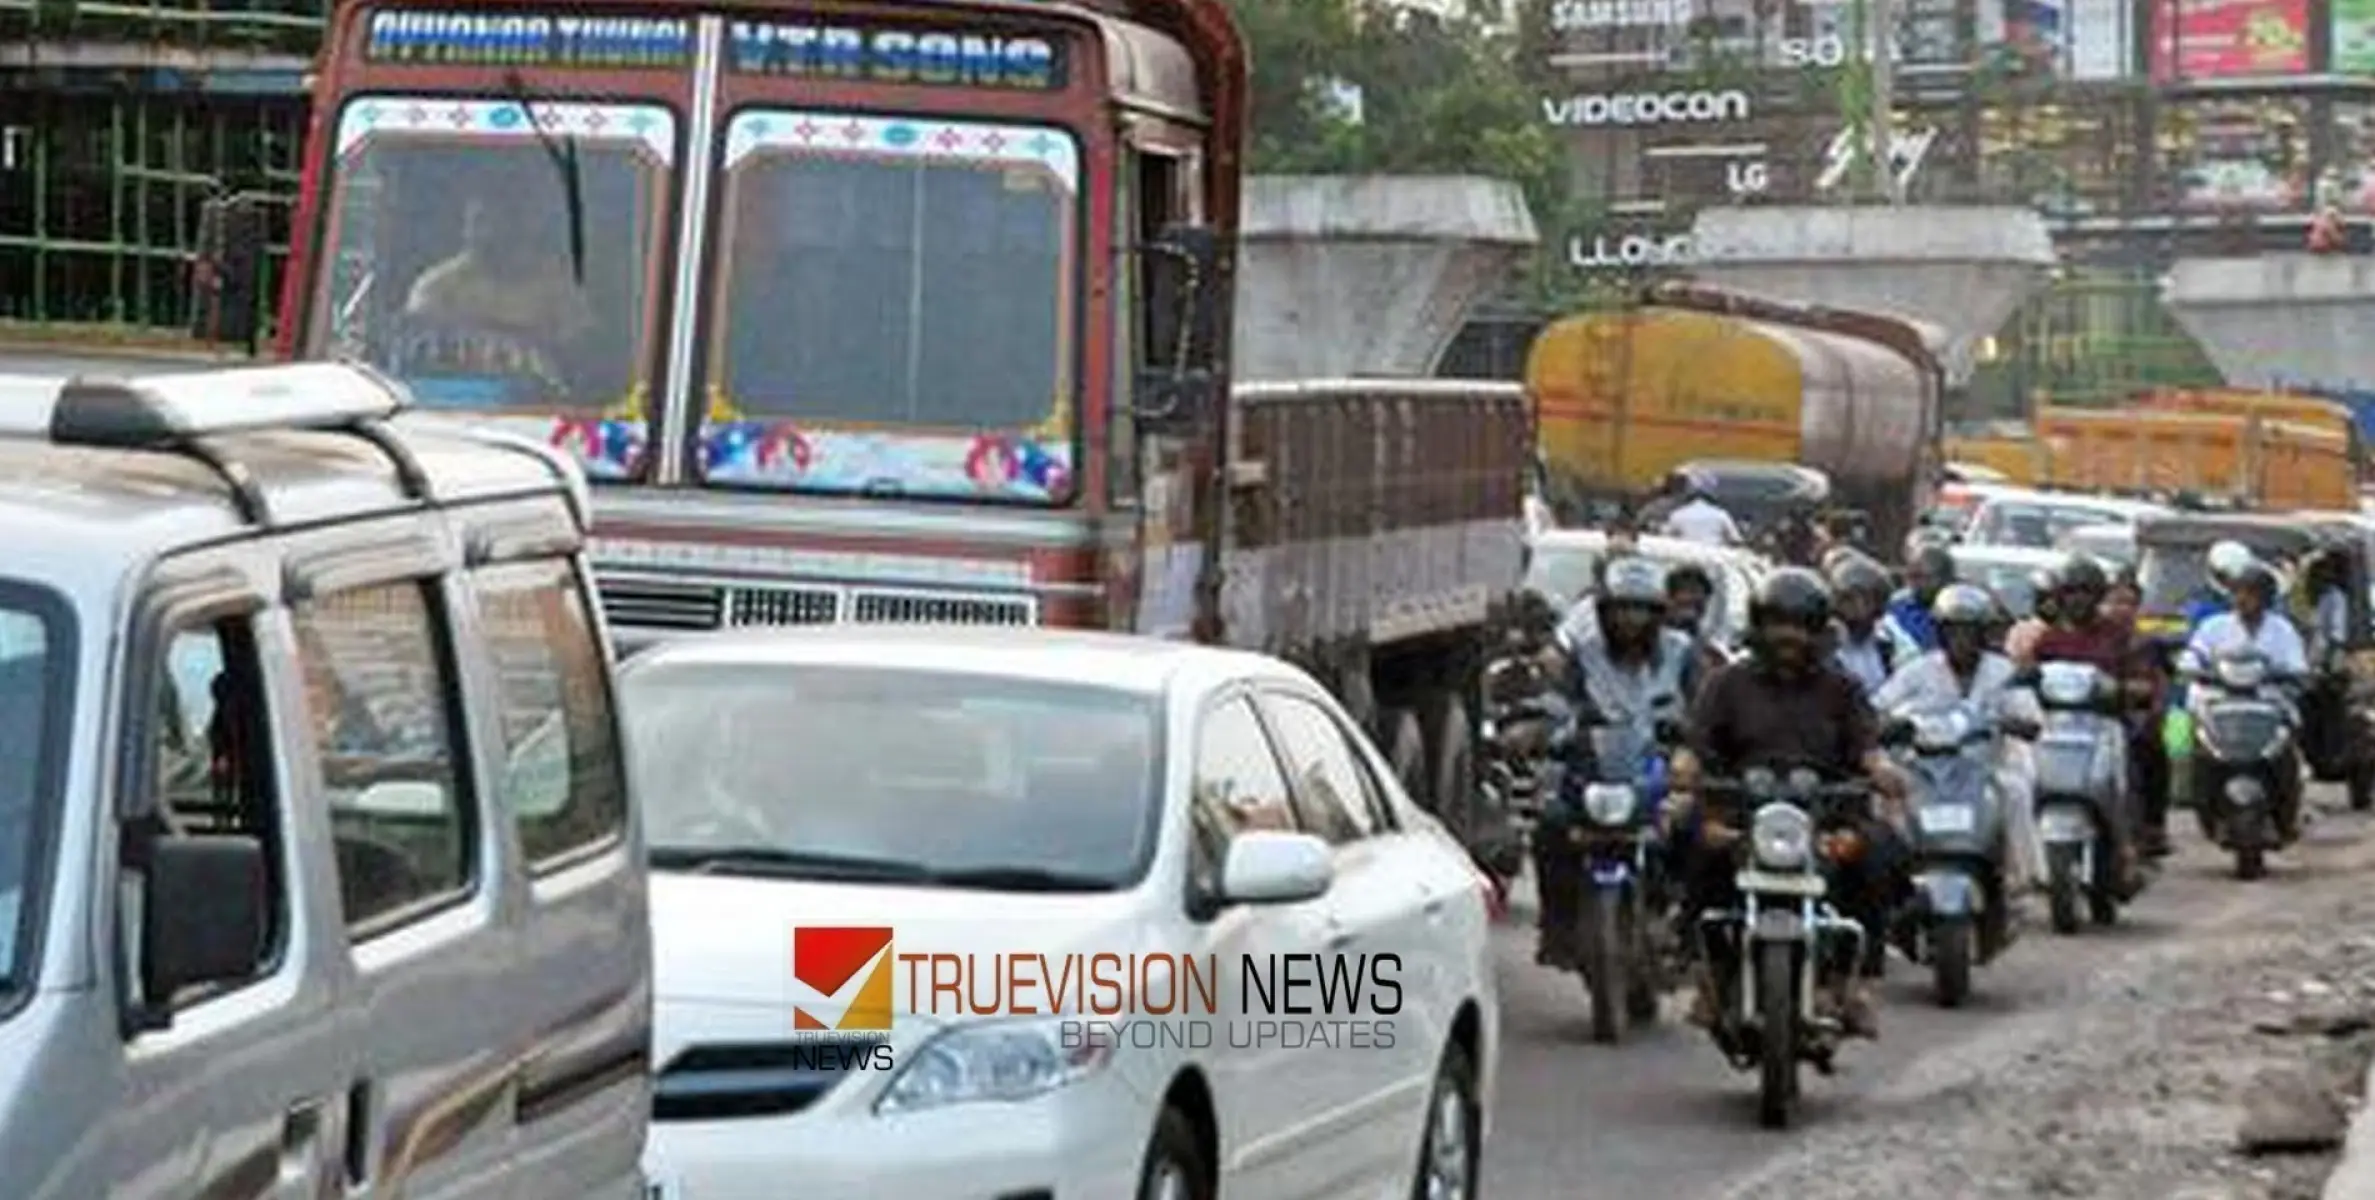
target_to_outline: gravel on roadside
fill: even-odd
[[[1973,1013],[1995,1027],[1973,1040],[1924,1058],[1873,1093],[1820,1116],[1797,1146],[1726,1189],[1726,1197],[1872,1200],[2085,1197],[2091,1200],[2315,1200],[2335,1161],[2375,1043],[2375,891],[2369,846],[2362,840],[2295,853],[2303,865],[2256,883],[2230,883],[2234,893],[2213,913],[2157,936],[2154,946],[2113,958],[2053,1002],[2006,1014]],[[2170,869],[2196,873],[2222,870],[2226,863],[2193,838]],[[2115,931],[2085,933],[2050,952],[2084,953],[2087,939],[2151,936]],[[2139,905],[2138,920],[2150,920],[2149,892]]]

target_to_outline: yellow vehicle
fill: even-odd
[[[2233,389],[2208,389],[2204,390],[2165,390],[2148,393],[2140,398],[2145,408],[2169,411],[2238,413],[2309,426],[2331,432],[2346,440],[2353,463],[2364,465],[2366,458],[2351,408],[2343,403],[2317,396]]]
[[[2035,426],[2047,467],[2043,482],[2058,488],[2127,492],[2189,491],[2239,498],[2265,508],[2348,507],[2355,493],[2356,469],[2352,436],[2327,424],[2308,424],[2250,412],[2207,410],[2104,410],[2048,407],[2038,412]]]
[[[1946,460],[1977,463],[2000,472],[2011,482],[2033,486],[2041,483],[2048,472],[2048,461],[2042,446],[2034,437],[2024,433],[2019,435],[1951,436],[1945,439],[1943,451]]]
[[[1579,314],[1553,323],[1535,340],[1524,377],[1545,465],[1562,492],[1575,498],[1634,497],[1656,490],[1672,469],[1692,460],[1749,460],[1803,464],[1829,476],[1835,504],[1869,513],[1874,533],[1891,544],[1912,526],[1936,451],[1943,378],[1936,353],[1938,331],[1891,317],[1782,304],[1699,285],[1665,285],[1651,291],[1644,306],[1626,311]]]

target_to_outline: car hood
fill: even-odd
[[[1001,1011],[989,983],[1001,959],[1048,955],[1050,980],[1066,954],[1143,954],[1158,949],[1159,930],[1141,892],[1044,894],[661,873],[653,876],[650,899],[654,934],[655,1055],[663,1063],[687,1043],[781,1040],[799,1027],[796,1008],[833,1023],[852,991],[828,995],[795,978],[794,930],[805,927],[889,929],[892,1043],[908,1045],[953,1020],[1023,1014]],[[920,999],[914,993],[940,963],[906,960],[907,955],[966,956],[980,1003],[959,1003],[947,993]],[[1052,988],[1033,985],[1017,993],[1045,1000]]]

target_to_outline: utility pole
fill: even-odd
[[[1871,110],[1869,121],[1873,168],[1878,174],[1882,196],[1893,206],[1905,202],[1903,182],[1893,164],[1893,85],[1894,63],[1898,47],[1896,0],[1869,0],[1869,16],[1874,32],[1870,65],[1870,92]]]
[[[1841,109],[1856,160],[1851,176],[1856,182],[1857,197],[1877,196],[1892,204],[1903,203],[1903,187],[1893,167],[1893,69],[1896,50],[1896,0],[1851,0],[1849,45],[1854,49],[1839,79]]]

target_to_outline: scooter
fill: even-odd
[[[2187,687],[2187,706],[2193,717],[2196,810],[2206,836],[2234,854],[2236,878],[2253,881],[2265,875],[2265,854],[2282,843],[2276,804],[2287,797],[2286,785],[2291,784],[2290,802],[2298,804],[2297,710],[2286,689],[2299,681],[2272,676],[2265,656],[2254,649],[2221,655],[2207,667],[2191,651],[2180,658],[2179,672]]]
[[[2141,881],[2122,880],[2113,832],[2133,827],[2125,818],[2129,800],[2126,732],[2119,719],[2120,699],[2116,684],[2090,663],[2046,662],[2031,673],[2044,720],[2035,744],[2038,826],[2046,857],[2050,920],[2055,933],[2067,935],[2079,932],[2081,900],[2096,925],[2115,924],[2121,905],[2141,890]]]
[[[2013,941],[2003,870],[2004,837],[2002,800],[1993,786],[1994,750],[1999,729],[1965,704],[1927,714],[1900,714],[1885,732],[1883,741],[1903,751],[1902,757],[1914,778],[1915,856],[1914,897],[1896,926],[1897,943],[1910,960],[1932,966],[1936,999],[1942,1007],[1958,1007],[1970,996],[1972,967],[1993,961]]]
[[[1590,999],[1594,1041],[1609,1043],[1619,1040],[1627,1019],[1644,1024],[1656,1018],[1658,998],[1668,987],[1667,948],[1659,943],[1670,898],[1655,829],[1667,794],[1668,748],[1679,741],[1679,725],[1670,714],[1658,719],[1654,736],[1630,722],[1585,726],[1562,737],[1562,806],[1571,818],[1558,829],[1583,858],[1567,959],[1582,976]],[[1672,696],[1653,699],[1653,710],[1670,713],[1676,704]]]
[[[1839,1021],[1817,1013],[1816,996],[1826,993],[1842,998],[1865,954],[1866,931],[1860,922],[1842,915],[1829,900],[1826,852],[1861,852],[1862,846],[1821,837],[1851,823],[1851,814],[1869,803],[1870,787],[1862,782],[1825,784],[1811,770],[1794,770],[1785,778],[1758,768],[1735,780],[1708,780],[1699,785],[1701,799],[1717,809],[1747,807],[1752,814],[1736,847],[1739,908],[1698,914],[1703,957],[1718,940],[1737,948],[1736,969],[1717,975],[1718,1009],[1711,1035],[1734,1069],[1758,1069],[1760,1122],[1767,1128],[1786,1128],[1799,1095],[1799,1066],[1802,1061],[1829,1075],[1844,1029]]]

